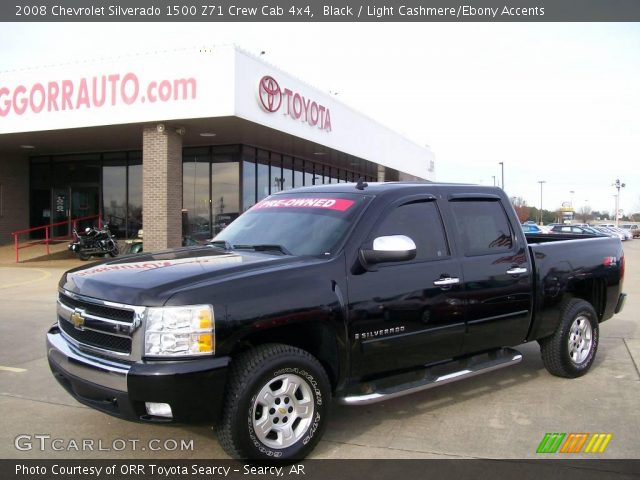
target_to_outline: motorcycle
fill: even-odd
[[[120,253],[117,241],[114,235],[112,235],[106,223],[101,230],[94,227],[87,227],[83,233],[79,233],[73,228],[73,234],[76,240],[69,245],[68,249],[76,253],[81,260],[86,261],[93,255],[103,257],[107,254],[112,257],[116,257]]]

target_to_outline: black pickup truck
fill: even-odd
[[[403,183],[325,185],[277,193],[257,203],[206,245],[125,257],[67,271],[59,283],[57,321],[47,334],[48,359],[54,376],[79,402],[122,418],[150,422],[216,422],[221,445],[236,458],[290,460],[307,456],[326,428],[331,399],[349,405],[370,404],[518,363],[522,354],[510,347],[536,340],[540,345],[543,363],[551,374],[571,378],[586,374],[595,359],[601,324],[623,308],[624,253],[619,239],[544,235],[525,237],[506,195],[498,188],[417,182]]]

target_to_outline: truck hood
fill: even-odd
[[[66,273],[61,279],[59,285],[63,289],[75,293],[103,300],[132,305],[151,306],[163,305],[174,292],[187,286],[205,281],[212,283],[236,276],[303,262],[303,257],[287,256],[262,252],[244,251],[226,252],[216,248],[205,246],[170,250],[149,254],[134,255],[74,269]]]

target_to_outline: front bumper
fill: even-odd
[[[118,362],[84,354],[64,339],[58,327],[54,325],[47,334],[47,356],[52,373],[61,385],[79,402],[109,414],[129,420],[165,422],[169,421],[188,422],[210,421],[216,419],[221,411],[230,357],[223,357],[174,361],[138,362],[134,363]],[[173,419],[148,415],[145,408],[145,402],[167,403],[172,407]]]

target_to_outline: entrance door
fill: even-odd
[[[65,222],[69,220],[70,212],[70,190],[68,186],[63,188],[54,188],[52,191],[52,224],[56,224],[61,222]],[[52,235],[54,238],[59,237],[65,237],[69,236],[70,232],[68,224],[61,224],[63,225],[54,226],[52,230]]]
[[[52,223],[66,222],[78,218],[98,215],[99,211],[99,187],[95,185],[72,185],[62,188],[54,188],[52,202],[53,208]],[[67,237],[71,235],[73,225],[68,223],[53,227],[52,237]],[[97,219],[78,221],[77,226],[78,232],[89,226],[97,225]]]
[[[98,215],[99,211],[99,188],[96,186],[88,186],[71,186],[71,218],[73,219]],[[77,226],[78,230],[82,230],[87,227],[94,226],[98,226],[97,218],[78,222]]]

